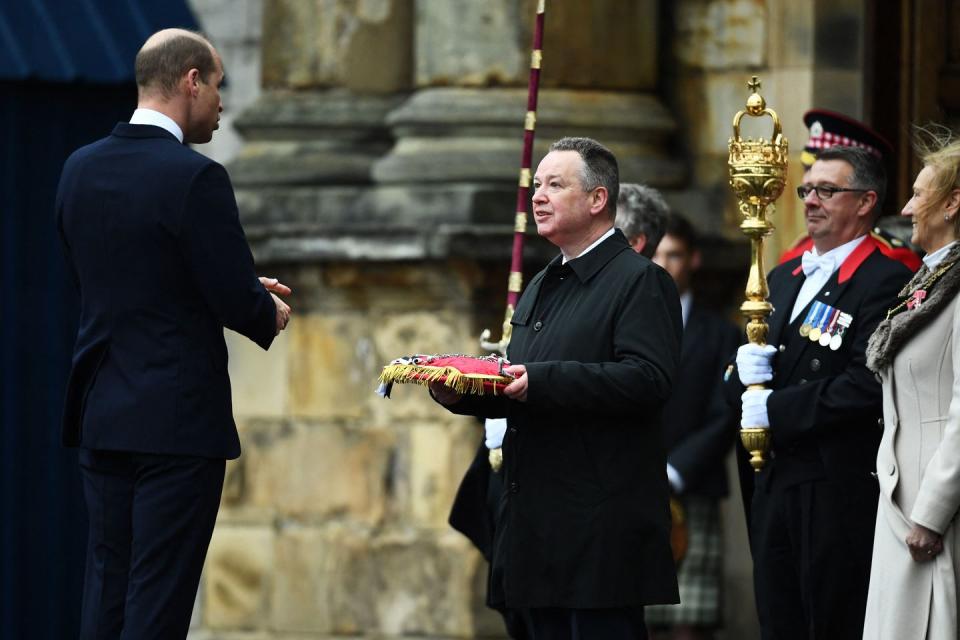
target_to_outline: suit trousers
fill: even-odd
[[[526,627],[527,637],[531,640],[647,640],[648,637],[642,607],[632,608],[587,609],[541,608],[520,609],[519,613]]]
[[[214,527],[224,480],[225,460],[217,459],[80,449],[79,457],[89,518],[89,534],[81,618],[81,640],[117,639],[136,640],[186,638],[204,561]]]
[[[753,497],[751,531],[756,599],[763,640],[831,640],[839,638],[861,639],[872,555],[873,533],[878,499],[876,481],[870,477],[842,482],[822,478],[793,484],[779,481],[765,472],[757,477],[757,487]]]

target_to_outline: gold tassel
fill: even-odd
[[[462,394],[483,395],[485,392],[484,381],[499,381],[507,383],[502,377],[480,374],[465,374],[452,367],[439,367],[423,365],[401,364],[392,364],[384,366],[379,377],[380,384],[401,383],[414,383],[423,386],[427,386],[432,382],[443,380],[443,384]],[[497,388],[493,385],[492,394],[497,395]]]

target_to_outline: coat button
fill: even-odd
[[[516,427],[511,426],[509,429],[508,429],[511,434],[516,434],[518,430]]]
[[[802,379],[799,379],[798,384],[804,384],[808,381],[804,378],[800,378]]]
[[[541,321],[537,321],[533,327],[535,331],[540,331],[542,328],[543,324]]]
[[[821,363],[819,359],[815,358],[811,360],[810,365],[810,369],[815,372],[819,371],[821,367]]]
[[[518,483],[514,481],[510,483],[509,488],[510,492],[516,494],[518,491]]]
[[[779,349],[779,352],[782,353],[786,351],[786,346],[782,344],[781,344],[778,349]]]
[[[877,422],[879,427],[882,429],[884,426],[884,422],[883,418],[879,418]]]

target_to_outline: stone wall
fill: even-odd
[[[447,638],[502,637],[502,624],[483,604],[487,565],[467,541],[445,523],[452,497],[482,435],[478,422],[442,411],[417,387],[396,386],[389,402],[372,394],[379,367],[396,356],[420,352],[477,352],[480,329],[498,329],[502,320],[534,0],[191,0],[198,16],[223,53],[229,81],[222,130],[204,151],[229,164],[246,230],[262,274],[278,276],[294,288],[292,323],[267,354],[233,333],[228,335],[235,407],[244,453],[229,465],[223,503],[198,599],[191,639]],[[725,172],[731,116],[744,105],[750,74],[760,75],[768,102],[780,115],[796,159],[806,138],[800,115],[814,105],[859,115],[862,108],[862,3],[851,0],[595,0],[589,3],[549,0],[536,159],[560,135],[591,135],[611,145],[622,160],[623,177],[662,188],[670,202],[708,234],[705,281],[721,303],[733,303],[742,284],[745,256]],[[726,640],[757,638],[743,513],[736,493],[726,504]],[[801,176],[796,161],[774,220],[778,227],[767,253],[771,259],[802,230],[799,202],[789,194]],[[527,277],[539,269],[554,251],[528,232]]]

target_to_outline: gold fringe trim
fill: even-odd
[[[379,377],[381,384],[400,383],[414,383],[426,386],[433,382],[442,381],[444,385],[449,387],[462,394],[483,395],[487,392],[483,382],[499,382],[506,384],[513,382],[511,378],[496,375],[478,374],[465,374],[452,367],[443,367],[407,364],[392,364],[384,367]],[[493,394],[497,396],[497,390],[495,386],[491,389]]]

